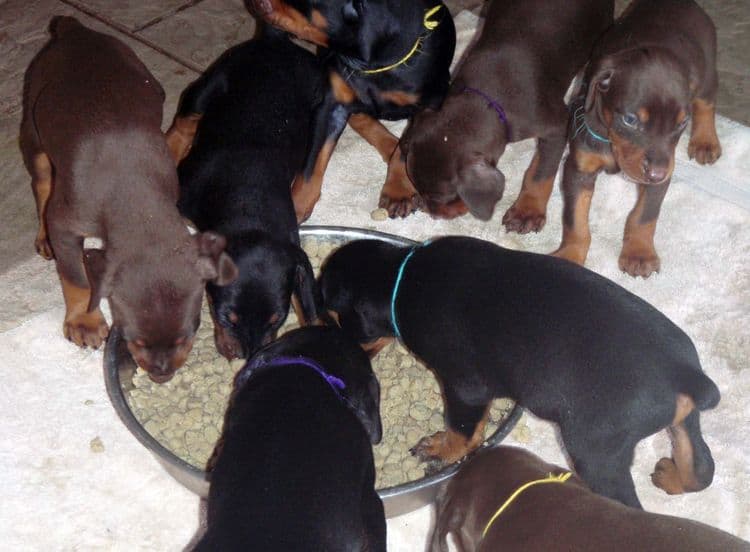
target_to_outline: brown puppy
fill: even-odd
[[[580,90],[571,105],[572,118],[569,156],[565,164],[562,184],[564,203],[562,244],[554,254],[581,264],[585,262],[591,239],[588,223],[588,214],[597,174],[603,170],[609,173],[621,172],[638,185],[638,199],[627,220],[619,263],[620,269],[633,276],[647,277],[661,267],[653,240],[660,208],[669,185],[674,166],[675,146],[692,115],[691,136],[688,149],[689,156],[702,164],[713,163],[722,154],[715,128],[714,103],[718,85],[716,66],[716,33],[712,21],[695,2],[688,0],[635,0],[596,46],[591,60],[584,73]]]
[[[566,479],[566,470],[548,463],[520,448],[504,446],[480,451],[467,461],[439,495],[436,506],[436,524],[431,540],[430,550],[434,552],[448,552],[447,535],[453,533],[462,551],[481,551],[516,550],[525,552],[558,550],[626,552],[645,550],[656,552],[699,551],[748,552],[750,544],[723,531],[698,522],[671,516],[648,513],[622,504],[591,492],[577,476],[573,475]],[[526,484],[541,481],[528,486],[509,501],[510,497]]]
[[[495,205],[503,196],[505,177],[495,166],[509,143],[537,137],[537,150],[524,177],[521,193],[502,220],[508,230],[523,233],[540,231],[546,220],[546,207],[566,142],[568,113],[563,99],[571,80],[586,62],[596,40],[613,21],[615,3],[611,0],[500,0],[490,3],[481,36],[456,75],[440,111],[426,110],[416,115],[400,143],[406,157],[407,171],[431,215],[449,218],[464,214],[467,209],[477,218],[487,220],[492,216]]]
[[[72,17],[54,18],[50,26],[53,38],[35,58],[26,72],[23,118],[20,141],[25,163],[31,174],[40,223],[36,246],[43,258],[55,259],[66,305],[64,335],[79,346],[98,348],[109,331],[99,307],[100,298],[109,298],[114,324],[121,328],[131,354],[156,382],[167,381],[183,363],[191,348],[199,320],[204,284],[208,279],[220,285],[232,281],[237,269],[224,251],[224,238],[208,232],[191,237],[176,208],[179,182],[160,127],[164,92],[159,84],[128,47],[113,38],[87,29]],[[82,249],[85,237],[101,237],[105,250]]]

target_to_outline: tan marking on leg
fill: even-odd
[[[333,319],[333,320],[336,324],[336,325],[340,327],[341,326],[340,321],[339,313],[335,311],[329,310],[328,311],[329,316]]]
[[[388,210],[390,217],[406,217],[417,209],[417,202],[416,204],[417,191],[407,175],[406,166],[402,158],[401,150],[398,145],[390,158],[386,180],[381,190],[379,202],[379,206]]]
[[[191,148],[202,115],[198,114],[192,114],[182,117],[176,116],[171,126],[166,133],[167,146],[176,165],[187,156]]]
[[[398,144],[398,138],[389,131],[377,120],[366,114],[360,113],[351,115],[348,121],[349,126],[363,137],[363,138],[379,152],[384,162],[389,162]]]
[[[35,248],[38,254],[49,261],[55,257],[47,235],[46,212],[46,207],[52,192],[53,187],[52,166],[49,158],[46,153],[40,152],[35,155],[32,161],[33,165],[32,188],[34,194],[37,210],[39,225],[37,236],[35,240]]]
[[[321,12],[318,10],[313,9],[311,12],[311,21],[314,27],[318,29],[324,30],[328,28],[328,22]]]
[[[328,37],[326,33],[315,26],[315,12],[312,13],[313,22],[309,21],[297,10],[289,6],[284,2],[272,1],[273,8],[271,12],[262,14],[263,18],[269,23],[290,33],[300,39],[305,40],[324,47],[328,47]]]
[[[471,438],[467,438],[462,434],[451,429],[435,433],[431,436],[425,437],[412,449],[414,454],[423,459],[439,459],[448,464],[456,462],[478,448],[484,440],[484,431],[487,423],[489,407],[480,421],[477,425]]]
[[[679,424],[692,412],[695,407],[695,403],[691,397],[682,393],[678,393],[676,397],[676,402],[675,415],[671,425],[675,426]]]
[[[593,194],[593,190],[581,189],[576,201],[574,209],[574,225],[569,229],[567,225],[563,225],[563,233],[562,242],[559,248],[551,254],[554,256],[567,259],[580,265],[584,265],[591,242],[591,235],[589,225],[589,212]]]
[[[368,354],[369,358],[373,358],[384,348],[394,341],[394,338],[390,337],[382,337],[372,342],[366,343],[361,343],[360,345],[364,351]]]
[[[356,98],[356,93],[346,81],[337,73],[331,72],[329,76],[329,81],[332,88],[333,94],[336,101],[342,104],[351,104]]]
[[[621,270],[633,276],[647,277],[660,270],[660,260],[654,245],[654,237],[656,226],[656,220],[645,223],[640,222],[644,208],[646,193],[646,185],[639,185],[638,199],[633,209],[628,216],[624,232],[623,245],[619,258],[618,263]]]
[[[60,279],[66,308],[65,320],[63,330],[65,337],[81,347],[90,347],[96,349],[101,345],[108,334],[108,327],[103,315],[98,307],[89,312],[88,308],[91,294],[90,289],[77,287],[60,275]]]
[[[693,111],[693,119],[691,131],[691,135],[688,147],[688,154],[691,159],[695,159],[699,164],[713,164],[720,156],[722,151],[716,131],[715,124],[715,106],[702,99],[698,98],[693,101],[692,107]]]
[[[307,182],[302,174],[298,175],[293,183],[291,192],[298,223],[301,223],[308,219],[312,213],[315,205],[320,198],[324,174],[335,146],[334,142],[326,142],[316,160],[311,177]]]
[[[667,428],[672,442],[672,458],[662,458],[657,462],[654,472],[651,476],[653,484],[669,494],[679,494],[698,491],[705,487],[697,481],[693,467],[693,447],[686,429],[682,423]]]
[[[291,295],[291,301],[292,307],[297,317],[300,326],[314,325],[316,321],[315,320],[311,321],[306,320],[303,309],[302,304],[300,300],[295,293]]]
[[[540,158],[537,151],[524,175],[522,187],[518,197],[514,203],[503,216],[503,223],[507,231],[513,231],[523,234],[531,232],[540,232],[546,223],[546,207],[553,188],[554,176],[544,179],[537,179],[537,175]]]

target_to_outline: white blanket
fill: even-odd
[[[189,541],[198,523],[198,499],[173,480],[121,424],[107,400],[102,375],[102,353],[79,350],[62,337],[63,304],[53,265],[36,258],[1,276],[0,347],[5,366],[5,384],[0,391],[0,486],[3,490],[0,524],[3,550],[179,550]],[[718,384],[723,396],[719,407],[702,415],[703,432],[717,465],[713,484],[703,492],[671,497],[652,486],[649,479],[654,463],[669,452],[669,441],[663,433],[646,439],[638,446],[632,472],[645,509],[702,520],[750,540],[750,405],[750,370],[747,365],[750,348],[750,189],[744,178],[750,171],[750,129],[720,117],[716,126],[725,153],[714,167],[700,167],[686,159],[686,138],[679,144],[677,168],[663,207],[656,236],[657,249],[662,259],[662,273],[643,281],[621,274],[616,266],[625,218],[635,199],[635,188],[617,176],[600,176],[591,209],[592,244],[587,266],[643,297],[665,313],[694,339],[706,373]],[[531,158],[534,144],[530,141],[511,146],[498,164],[507,177],[507,191],[492,220],[484,223],[469,217],[439,222],[420,212],[404,220],[371,221],[370,212],[375,208],[386,168],[375,151],[348,129],[341,139],[326,176],[322,197],[309,223],[373,228],[421,240],[434,235],[463,234],[487,239],[512,248],[548,253],[558,246],[561,234],[561,198],[557,187],[550,201],[547,226],[540,234],[525,236],[504,233],[501,217],[517,195],[523,173]],[[525,446],[549,461],[566,464],[553,426],[525,414],[507,442]],[[389,551],[422,550],[430,526],[430,506],[388,522]],[[461,44],[466,44],[477,20],[466,11],[457,18]],[[98,436],[105,449],[95,453],[89,443]]]

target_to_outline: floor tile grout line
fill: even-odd
[[[142,25],[133,29],[132,32],[137,33],[142,31],[176,14],[193,7],[203,2],[205,0],[191,0],[191,1],[181,5],[169,12],[156,17]]]
[[[201,74],[204,69],[188,61],[184,60],[145,38],[136,34],[129,28],[84,6],[73,0],[58,0],[62,3],[102,23],[161,54],[197,74]]]

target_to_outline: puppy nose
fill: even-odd
[[[646,170],[646,177],[649,181],[653,183],[657,183],[661,182],[667,178],[668,172],[668,168],[665,166],[661,166],[649,165]]]

